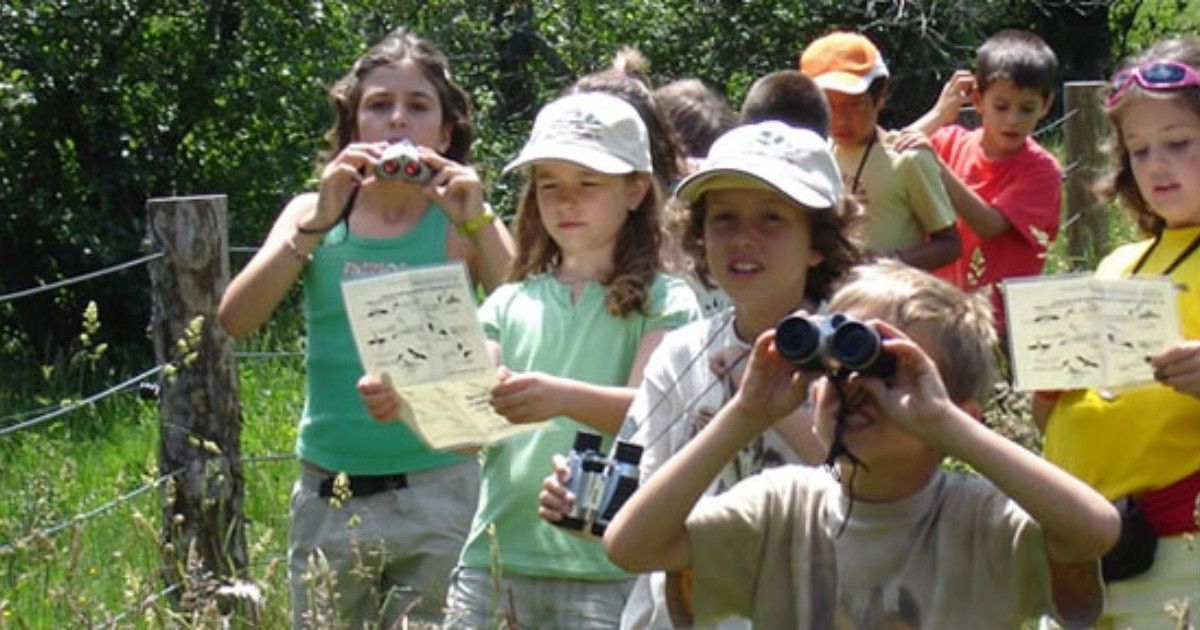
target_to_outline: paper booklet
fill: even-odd
[[[1180,342],[1182,337],[1178,315],[1177,288],[1167,276],[1151,276],[1102,281],[1091,276],[1069,275],[1012,279],[1003,283],[1014,386],[1018,390],[1101,388],[1121,388],[1153,381],[1153,370],[1145,358]]]
[[[342,291],[357,351],[366,373],[389,379],[407,405],[403,420],[431,449],[439,450],[486,445],[539,426],[535,424],[513,425],[491,408],[488,399],[499,377],[488,356],[464,266],[460,262],[398,271],[342,282]]]

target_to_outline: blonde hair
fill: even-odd
[[[853,268],[847,276],[846,282],[835,291],[829,306],[831,311],[843,311],[857,307],[870,310],[884,320],[905,331],[922,321],[933,325],[929,328],[938,370],[949,395],[957,404],[972,401],[982,404],[986,401],[997,379],[996,356],[997,340],[991,306],[981,294],[968,294],[951,284],[921,270],[890,260],[882,260]]]

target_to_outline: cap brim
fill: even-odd
[[[813,81],[819,88],[853,95],[858,95],[866,92],[876,76],[862,76],[846,72],[829,72],[813,78]]]
[[[781,167],[774,163],[763,160],[743,159],[737,164],[715,164],[682,180],[675,189],[674,196],[685,203],[692,203],[706,192],[725,189],[771,189],[808,208],[821,209],[833,207],[837,201],[837,196],[832,190],[821,190],[797,179],[794,167]]]
[[[599,172],[612,175],[628,174],[637,171],[634,167],[626,162],[609,154],[589,148],[559,144],[555,144],[539,147],[527,147],[513,160],[502,169],[505,174],[539,161],[552,160],[566,161]]]

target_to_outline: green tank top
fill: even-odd
[[[368,415],[355,386],[363,371],[350,330],[340,286],[342,281],[407,268],[447,262],[445,242],[449,224],[442,210],[433,203],[410,232],[393,238],[369,238],[349,233],[342,222],[327,235],[304,274],[304,312],[308,329],[306,357],[307,378],[306,399],[297,440],[297,456],[327,470],[369,475],[390,474],[431,469],[462,461],[459,455],[429,450],[402,422],[379,423]]]

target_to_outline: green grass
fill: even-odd
[[[158,600],[139,610],[139,603],[165,588],[158,574],[158,548],[162,514],[158,491],[148,491],[107,511],[48,537],[36,532],[107,503],[156,479],[159,436],[157,406],[124,392],[33,429],[0,438],[0,544],[16,543],[17,550],[0,556],[0,627],[39,628],[93,625],[123,614],[121,627],[210,626],[212,622],[171,616],[166,600]],[[286,562],[288,498],[298,467],[292,459],[253,461],[244,462],[246,535],[250,549],[250,573],[263,589],[265,602],[260,622],[263,627],[286,627],[289,619]],[[303,366],[299,358],[241,359],[239,373],[243,412],[242,451],[245,458],[266,454],[291,454],[303,395]],[[274,341],[279,332],[265,334],[250,345],[257,350]],[[36,408],[39,403],[30,399],[14,410]],[[283,326],[292,340],[296,340],[295,326]],[[38,374],[20,378],[37,381]]]

